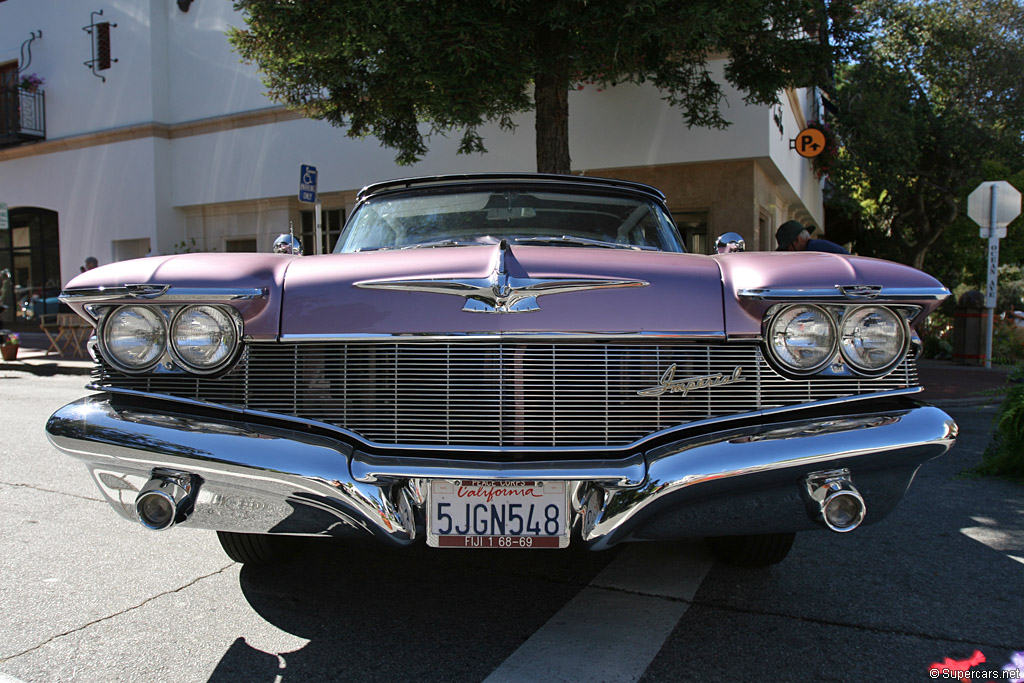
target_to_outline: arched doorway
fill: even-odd
[[[0,231],[0,269],[7,269],[11,272],[10,286],[4,285],[1,294],[3,305],[7,307],[0,318],[4,327],[20,327],[24,325],[38,325],[39,315],[57,312],[59,303],[57,299],[61,289],[58,217],[56,212],[35,207],[9,208],[9,229]]]

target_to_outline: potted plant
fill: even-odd
[[[34,73],[32,74],[28,74],[21,77],[19,84],[20,89],[32,93],[37,92],[40,87],[44,84],[45,80]]]
[[[20,340],[18,334],[7,330],[2,330],[0,333],[0,353],[5,361],[16,360],[20,344]]]

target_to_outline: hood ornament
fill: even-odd
[[[628,279],[569,278],[534,278],[511,275],[509,271],[509,263],[517,263],[507,240],[502,239],[498,246],[489,276],[482,278],[474,278],[386,280],[369,280],[354,283],[358,288],[422,292],[463,296],[467,301],[462,311],[480,313],[521,313],[541,310],[536,300],[539,296],[597,289],[649,286],[647,281]]]

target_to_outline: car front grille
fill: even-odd
[[[217,379],[175,373],[128,376],[101,362],[94,374],[96,385],[172,396],[311,420],[350,430],[369,442],[392,445],[534,448],[611,447],[627,445],[655,432],[699,420],[918,385],[916,363],[911,357],[882,378],[820,377],[792,380],[779,375],[765,361],[757,344],[716,344],[621,342],[460,342],[412,342],[250,343],[237,366]],[[684,391],[684,383],[657,395],[663,379],[675,381],[704,378]]]

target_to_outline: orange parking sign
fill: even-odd
[[[802,156],[806,158],[816,157],[824,151],[826,140],[823,132],[815,128],[806,128],[799,133],[795,141],[795,150]]]

